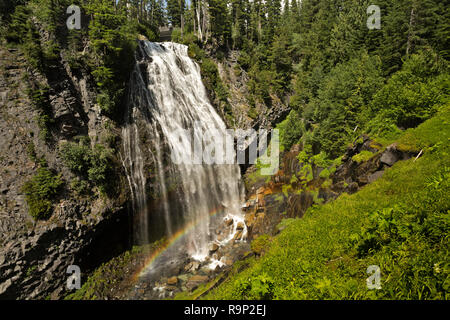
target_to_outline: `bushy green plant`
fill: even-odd
[[[36,175],[30,180],[25,183],[22,190],[25,194],[25,196],[28,206],[30,215],[36,220],[48,219],[51,215],[53,211],[53,204],[55,201],[61,187],[63,183],[60,175],[56,175],[53,171],[46,167],[40,167],[38,170]]]
[[[89,142],[80,140],[78,143],[71,142],[64,144],[61,148],[61,155],[66,166],[72,171],[78,175],[83,179],[89,181],[93,186],[97,186],[102,194],[110,192],[115,184],[113,180],[114,172],[113,156],[111,149],[105,147],[99,144],[95,145],[92,150],[88,143]],[[87,186],[85,182],[79,183],[73,186],[81,191],[85,190]]]
[[[61,155],[63,160],[65,164],[69,169],[75,173],[82,175],[86,175],[87,172],[91,165],[91,161],[92,153],[90,147],[84,143],[80,142],[81,143],[68,143],[64,144],[61,148]]]
[[[29,157],[32,161],[36,162],[37,158],[36,153],[35,146],[33,142],[30,142],[27,146],[27,153]]]
[[[111,189],[113,187],[114,183],[112,179],[114,175],[114,166],[112,160],[113,156],[111,150],[101,145],[95,145],[91,157],[90,167],[87,172],[89,180],[99,187],[100,192],[104,193],[108,193]]]
[[[254,253],[258,255],[262,255],[263,253],[269,249],[270,245],[271,239],[269,235],[263,234],[265,235],[261,235],[254,239],[251,243],[251,249]]]
[[[288,151],[294,144],[298,143],[304,132],[304,126],[301,118],[299,114],[294,110],[292,110],[287,117],[287,118],[277,125],[276,128],[279,129],[280,139],[280,145],[282,150]]]
[[[369,130],[379,135],[385,135],[396,129],[394,125],[399,127],[408,128],[414,127],[429,118],[437,112],[437,106],[445,104],[449,101],[450,87],[450,79],[446,62],[440,60],[435,53],[429,50],[417,54],[411,55],[405,62],[401,70],[396,73],[391,77],[383,88],[375,95],[371,105],[371,111],[375,118],[369,126]]]
[[[266,274],[264,273],[250,278],[239,280],[237,284],[238,289],[240,293],[245,299],[252,300],[267,300],[273,298],[274,281]]]

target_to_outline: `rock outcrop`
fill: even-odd
[[[301,145],[294,145],[289,151],[282,154],[282,159],[279,171],[274,176],[253,178],[255,171],[254,167],[249,169],[245,176],[247,193],[247,202],[244,208],[245,214],[245,219],[248,229],[248,238],[251,240],[262,234],[274,235],[280,230],[276,226],[285,218],[301,218],[309,207],[316,203],[323,203],[334,199],[343,193],[353,194],[366,185],[375,181],[381,177],[386,169],[393,165],[398,161],[408,159],[416,155],[398,150],[395,144],[384,148],[363,134],[347,150],[343,156],[341,163],[330,176],[321,175],[322,171],[329,168],[311,167],[311,177],[305,177],[298,173],[305,166],[297,160],[301,149]],[[359,162],[355,157],[363,152],[367,152],[372,155],[367,159]]]
[[[3,43],[0,52],[0,147],[2,151],[0,157],[1,170],[0,175],[0,299],[29,299],[46,298],[59,299],[66,295],[67,267],[74,264],[80,266],[83,277],[100,263],[105,261],[128,247],[128,213],[125,196],[114,200],[103,199],[94,195],[87,197],[79,197],[72,194],[67,186],[75,177],[64,165],[60,157],[58,144],[78,135],[97,137],[103,132],[107,119],[101,114],[99,106],[95,102],[95,93],[90,76],[81,71],[73,72],[62,56],[47,75],[30,68],[19,49],[7,49]],[[51,168],[60,174],[66,185],[56,199],[52,199],[54,204],[53,213],[49,220],[35,221],[29,214],[22,187],[36,172],[39,166],[39,161],[43,161]],[[47,142],[40,137],[42,127],[39,123],[39,113],[30,97],[30,92],[39,87],[48,88],[48,101],[53,117],[52,127],[48,129],[50,138]]]
[[[238,63],[239,51],[230,51],[224,60],[217,62],[218,69],[221,80],[227,86],[229,94],[228,99],[232,109],[232,122],[224,114],[223,110],[219,110],[228,127],[234,127],[242,129],[248,129],[252,128],[256,130],[261,129],[271,129],[277,123],[284,119],[290,111],[288,105],[277,97],[271,96],[272,101],[271,105],[256,102],[256,105],[252,108],[248,100],[249,94],[248,84],[249,78],[245,70],[242,69]]]

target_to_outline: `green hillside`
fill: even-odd
[[[414,129],[407,130],[398,140],[399,148],[419,151],[423,148],[423,156],[415,160],[401,161],[386,171],[382,178],[352,195],[343,195],[336,200],[327,204],[310,208],[302,219],[288,219],[286,229],[266,244],[270,247],[262,258],[252,258],[237,265],[223,284],[208,294],[206,299],[428,299],[448,299],[450,282],[449,271],[449,259],[450,203],[448,197],[449,192],[450,162],[449,154],[450,146],[450,107],[446,106],[434,117]],[[381,290],[368,290],[366,284],[367,275],[366,270],[369,265],[379,265],[381,272]],[[241,272],[236,272],[247,263],[248,268]]]

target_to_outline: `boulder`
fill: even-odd
[[[227,226],[231,226],[233,223],[234,222],[232,218],[226,218],[224,221],[225,225]]]
[[[209,280],[208,276],[196,275],[187,280],[186,287],[189,291],[192,291],[196,289],[199,285],[208,281]]]
[[[196,261],[194,261],[189,263],[185,266],[184,270],[187,272],[193,272],[198,270],[200,266],[200,263]]]
[[[175,276],[172,277],[167,280],[167,284],[170,286],[176,285],[178,282],[178,278]]]
[[[216,252],[219,248],[219,245],[216,243],[211,243],[209,247],[209,252],[212,253]]]
[[[389,166],[391,166],[397,162],[399,159],[400,161],[400,156],[394,144],[390,146],[388,146],[381,156],[380,162]]]
[[[368,183],[371,183],[377,180],[383,176],[384,171],[376,171],[375,173],[371,174],[368,178]]]
[[[195,275],[188,279],[190,280],[187,281],[196,282],[207,282],[209,280],[208,276],[202,275]]]
[[[243,232],[242,230],[238,230],[235,234],[233,238],[233,240],[240,240],[242,238]]]

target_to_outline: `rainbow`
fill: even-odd
[[[147,257],[142,267],[138,269],[132,277],[133,283],[137,282],[141,276],[143,276],[146,270],[151,267],[154,261],[166,251],[173,246],[190,231],[194,229],[200,222],[202,220],[198,219],[190,222],[171,236],[171,237],[166,240],[165,243]],[[223,207],[221,208],[217,208],[211,211],[208,215],[208,217],[212,217],[223,211]]]

